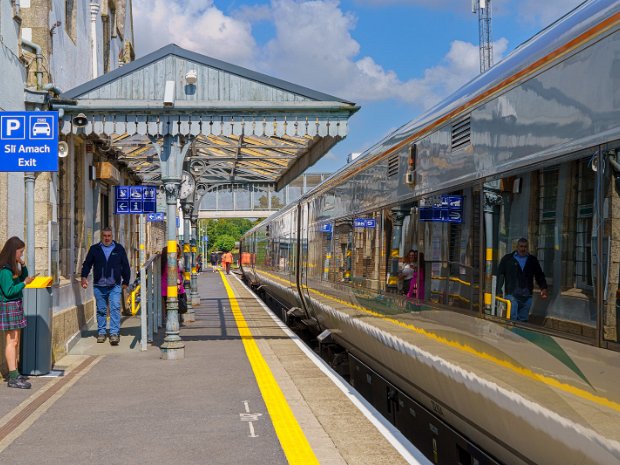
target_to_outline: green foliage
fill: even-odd
[[[205,229],[206,222],[206,230],[209,240],[208,246],[210,250],[220,251],[225,250],[231,250],[235,248],[235,243],[239,241],[242,235],[254,226],[259,221],[253,221],[243,218],[234,218],[230,219],[214,219],[201,223],[201,230]]]
[[[220,235],[216,240],[213,245],[213,249],[220,251],[232,251],[235,247],[236,242],[235,238],[229,235]]]

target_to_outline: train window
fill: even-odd
[[[380,290],[380,267],[382,262],[380,258],[382,250],[380,237],[382,232],[381,212],[374,212],[353,220],[354,242],[354,248],[352,268],[352,280],[356,287],[362,287],[376,292]]]
[[[419,255],[424,256],[424,290],[423,294],[428,301],[466,310],[479,311],[480,280],[479,267],[480,219],[479,192],[469,188],[422,200],[418,211],[417,236],[421,238]]]
[[[596,229],[594,225],[596,173],[589,167],[589,158],[582,159],[503,179],[496,186],[495,193],[500,196],[500,201],[493,205],[493,214],[484,219],[491,222],[494,236],[491,240],[495,265],[503,256],[516,250],[518,239],[522,237],[528,240],[529,253],[537,257],[545,276],[548,287],[548,298],[543,299],[535,282],[529,316],[525,315],[524,320],[554,329],[566,329],[572,333],[594,337],[596,325],[596,302],[594,290],[593,268],[595,260]],[[497,315],[505,316],[504,307],[502,303],[489,310]]]
[[[337,220],[333,227],[333,274],[330,275],[331,281],[339,283],[347,283],[351,282],[352,253],[353,249],[353,228],[351,220]]]

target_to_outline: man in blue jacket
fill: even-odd
[[[96,302],[98,331],[97,342],[102,343],[106,341],[106,314],[108,302],[110,309],[110,345],[118,345],[120,338],[120,315],[122,290],[128,286],[130,279],[130,267],[126,252],[123,246],[113,241],[111,228],[105,227],[102,231],[102,239],[100,243],[91,246],[82,267],[81,276],[81,285],[85,290],[88,286],[87,278],[92,267],[94,276],[93,283]]]
[[[534,255],[529,254],[527,238],[520,238],[517,243],[517,250],[507,254],[501,259],[497,272],[497,283],[496,292],[499,296],[505,282],[504,298],[511,302],[511,311],[510,320],[528,322],[529,314],[532,303],[532,298],[535,278],[540,290],[540,298],[547,299],[548,293],[546,279],[539,262]]]

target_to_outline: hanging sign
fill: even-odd
[[[155,186],[116,186],[115,201],[115,214],[133,214],[156,213],[157,189]]]
[[[11,172],[27,172],[58,171],[58,112],[53,112],[35,111],[31,112],[0,112],[0,171]]]

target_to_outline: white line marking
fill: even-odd
[[[245,413],[240,413],[240,421],[248,422],[250,433],[249,437],[259,437],[259,435],[255,434],[255,431],[253,423],[254,421],[258,421],[262,414],[260,413],[250,413],[249,401],[243,401],[244,406],[245,410]]]

